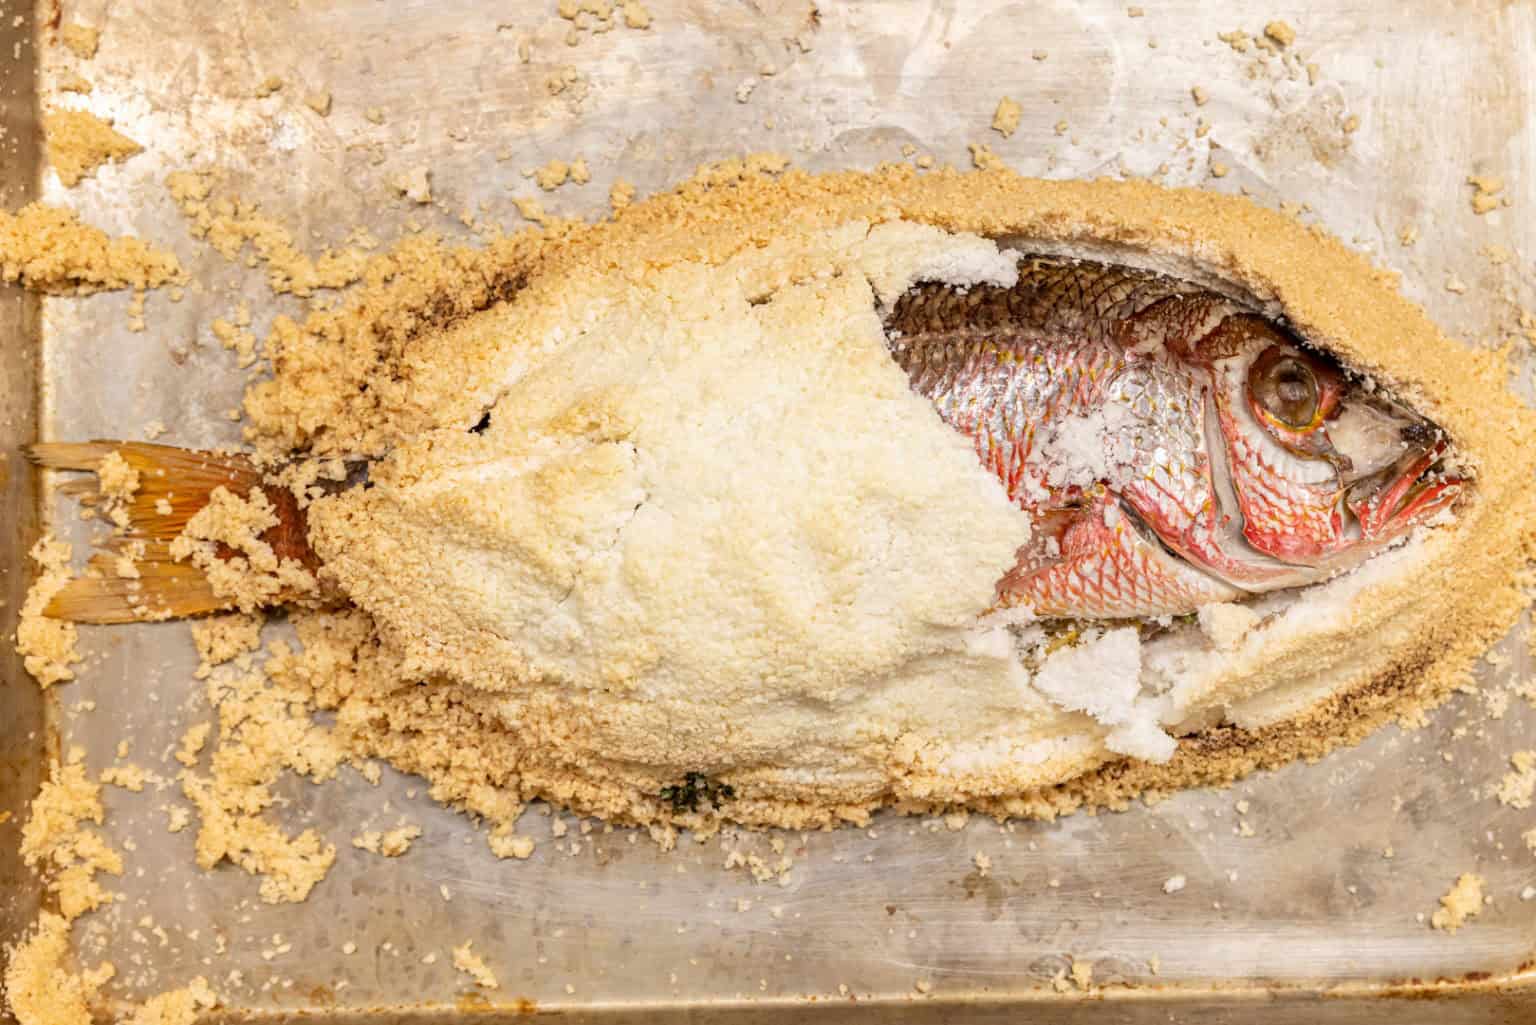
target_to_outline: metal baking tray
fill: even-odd
[[[4,633],[11,633],[26,574],[24,553],[44,523],[84,540],[70,507],[22,464],[18,447],[35,438],[140,437],[147,421],[163,420],[171,443],[200,446],[239,438],[227,415],[246,382],[208,326],[248,297],[259,329],[299,305],[267,296],[260,273],[195,243],[162,185],[169,170],[212,165],[315,249],[363,225],[387,243],[416,224],[468,237],[462,217],[517,226],[512,197],[535,192],[522,172],[551,158],[586,157],[594,181],[539,197],[556,213],[598,215],[617,175],[649,192],[681,179],[702,161],[773,148],[812,168],[865,167],[915,150],[958,165],[978,140],[1025,173],[1057,177],[1164,173],[1163,179],[1310,205],[1306,216],[1375,253],[1446,328],[1475,340],[1494,337],[1536,233],[1530,76],[1536,67],[1536,7],[1487,1],[1420,4],[1149,1],[1138,19],[1116,0],[885,0],[813,6],[805,0],[647,0],[653,27],[566,38],[571,27],[548,2],[376,0],[64,0],[63,17],[102,28],[100,53],[83,65],[56,44],[52,0],[35,12],[9,2],[0,28],[1,184],[8,209],[38,194],[115,233],[134,233],[177,251],[193,279],[180,303],[151,294],[144,333],[128,332],[126,293],[82,299],[0,294],[0,484],[4,489]],[[794,866],[783,886],[726,870],[720,840],[685,841],[672,854],[602,825],[557,842],[532,811],[538,850],[529,862],[497,862],[468,820],[431,804],[420,781],[388,772],[376,788],[349,771],[321,788],[297,781],[286,789],[288,822],[316,826],[340,851],[334,870],[303,905],[262,906],[255,880],[228,866],[204,874],[193,866],[193,830],[169,834],[161,805],[181,802],[177,790],[107,793],[109,835],[130,850],[119,902],[76,924],[83,957],[117,961],[110,999],[129,1002],[203,973],[225,998],[214,1018],[365,1023],[556,1015],[575,1021],[827,1021],[1274,1022],[1531,1021],[1536,905],[1517,896],[1536,879],[1536,857],[1518,838],[1536,819],[1486,796],[1512,751],[1536,745],[1536,708],[1517,698],[1496,721],[1474,694],[1459,696],[1416,733],[1391,728],[1325,759],[1116,813],[1005,825],[973,817],[964,828],[882,815],[870,829],[787,837]],[[82,631],[88,665],[42,700],[9,651],[0,659],[0,811],[0,940],[14,940],[36,913],[41,887],[14,857],[25,806],[57,745],[82,745],[98,771],[128,735],[135,759],[173,778],[167,752],[188,723],[208,717],[184,624]],[[146,151],[68,191],[40,163],[37,105],[76,104],[111,118]],[[1318,78],[1289,77],[1216,38],[1285,17]],[[1421,920],[1461,871],[1480,872],[1494,902],[1452,938]],[[406,857],[384,860],[351,848],[349,837],[404,815],[427,831]],[[480,993],[449,965],[449,948],[471,937],[503,985]],[[1464,176],[1478,171],[1503,175],[1512,207],[1474,217]],[[1483,683],[1499,686],[1531,672],[1523,634],[1499,646],[1508,663],[1480,667]],[[429,166],[434,206],[417,206],[394,193],[390,178]],[[1020,101],[1024,120],[1008,140],[987,129],[999,96]],[[1052,985],[1073,960],[1093,965],[1092,990]],[[94,82],[85,97],[55,91],[66,68]],[[301,103],[320,89],[334,97],[326,118]],[[1481,248],[1509,246],[1517,259],[1496,268]],[[165,933],[165,943],[137,924],[147,913]],[[1236,835],[1242,800],[1254,837]],[[764,851],[760,833],[731,843]],[[258,99],[268,75],[284,88]]]

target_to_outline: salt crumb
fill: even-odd
[[[1518,809],[1530,808],[1536,793],[1536,750],[1522,750],[1514,753],[1509,759],[1513,769],[1501,779],[1495,791],[1495,795],[1500,803]]]
[[[646,7],[638,0],[625,0],[622,9],[622,13],[626,26],[633,29],[647,29],[651,26],[652,18]]]
[[[1481,911],[1484,900],[1481,877],[1470,873],[1465,873],[1459,876],[1450,890],[1439,899],[1440,908],[1435,911],[1429,920],[1432,928],[1453,934],[1469,919],[1478,915]]]
[[[973,166],[982,170],[1001,168],[1003,164],[1000,158],[995,155],[986,143],[970,143],[968,146]]]
[[[1070,977],[1079,990],[1087,991],[1092,988],[1093,968],[1091,962],[1071,957]]]
[[[499,983],[496,977],[480,956],[471,951],[472,940],[466,940],[463,944],[452,949],[452,958],[454,967],[471,977],[478,987],[489,989],[499,988]]]
[[[1283,48],[1292,44],[1296,38],[1296,32],[1289,24],[1282,20],[1275,20],[1268,23],[1264,28],[1264,35]]]
[[[399,194],[419,204],[429,204],[432,200],[430,180],[430,169],[425,166],[418,166],[395,176],[390,181],[391,187]]]
[[[77,22],[72,22],[61,27],[59,37],[61,43],[77,57],[82,60],[89,60],[95,56],[99,47],[100,29]]]
[[[533,854],[536,844],[532,837],[503,832],[499,829],[489,836],[488,843],[494,855],[501,859],[512,858],[524,861]]]
[[[998,132],[1006,138],[1012,135],[1018,128],[1021,119],[1022,107],[1010,97],[1004,96],[998,102],[991,124],[992,129]]]
[[[1177,893],[1185,888],[1187,883],[1186,877],[1181,874],[1177,874],[1168,878],[1162,885],[1163,891],[1167,894]]]
[[[536,170],[533,176],[535,182],[541,190],[551,191],[563,185],[569,179],[571,169],[569,164],[564,161],[553,158],[544,165]]]
[[[1503,191],[1505,183],[1502,177],[1487,175],[1472,175],[1467,178],[1467,183],[1473,187],[1474,191],[1471,201],[1473,212],[1478,215],[1482,215],[1496,208],[1500,202],[1496,197]]]

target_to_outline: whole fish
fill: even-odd
[[[1040,618],[1129,619],[1192,613],[1203,605],[1321,580],[1356,565],[1451,506],[1465,482],[1440,467],[1448,446],[1440,430],[1246,305],[1194,284],[1148,270],[1066,257],[1024,257],[1014,286],[919,284],[903,294],[884,318],[890,354],[949,425],[973,440],[976,453],[1033,521],[1032,537],[997,586],[999,608],[1024,607]],[[192,567],[166,557],[164,549],[217,486],[244,495],[261,487],[277,522],[261,536],[279,556],[315,571],[321,561],[308,543],[304,510],[239,456],[192,452],[145,443],[36,445],[33,457],[52,468],[92,469],[114,451],[143,476],[121,543],[148,543],[150,574],[126,579],[108,571],[76,580],[54,597],[47,614],[91,623],[207,613],[231,606]],[[302,597],[278,591],[271,603]]]
[[[1452,505],[1465,483],[1441,468],[1447,441],[1433,424],[1383,395],[1261,314],[1227,297],[1153,271],[1072,258],[1026,257],[1014,287],[922,284],[904,294],[886,320],[892,355],[949,424],[974,440],[977,455],[1035,521],[1034,537],[999,586],[1000,606],[1024,605],[1041,617],[1128,618],[1188,613],[1205,604],[1319,581],[1357,564]]]

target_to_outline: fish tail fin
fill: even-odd
[[[66,483],[59,489],[91,507],[107,501],[99,477],[103,461],[114,453],[138,475],[138,485],[120,506],[127,520],[118,519],[121,528],[91,560],[85,574],[73,579],[54,595],[43,614],[83,623],[110,624],[192,617],[230,609],[235,603],[216,594],[203,572],[189,562],[173,559],[169,543],[182,533],[189,520],[209,503],[212,493],[221,486],[242,498],[264,483],[261,474],[248,459],[237,454],[214,453],[141,442],[96,441],[85,443],[37,443],[27,450],[32,462],[47,469],[85,471],[99,476]]]
[[[191,563],[173,560],[167,542],[146,542],[141,550],[114,545],[114,551],[100,552],[92,557],[86,574],[71,580],[53,596],[44,609],[45,616],[90,624],[114,624],[194,617],[233,609],[233,601],[215,593],[206,576]]]
[[[207,505],[213,491],[220,486],[242,496],[262,483],[262,475],[243,455],[215,453],[140,442],[95,441],[86,443],[38,443],[30,447],[27,454],[35,464],[49,469],[97,472],[103,460],[114,453],[138,474],[138,486],[124,506],[129,522],[124,532],[129,539],[170,541],[181,533],[189,519]],[[67,483],[61,490],[92,506],[104,500],[97,482],[82,480]]]

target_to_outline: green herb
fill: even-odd
[[[717,783],[704,774],[696,772],[688,772],[680,784],[662,787],[659,798],[670,803],[674,812],[693,811],[698,810],[700,799],[706,801],[710,807],[718,808],[722,801],[729,800],[734,797],[734,789],[728,784]]]

